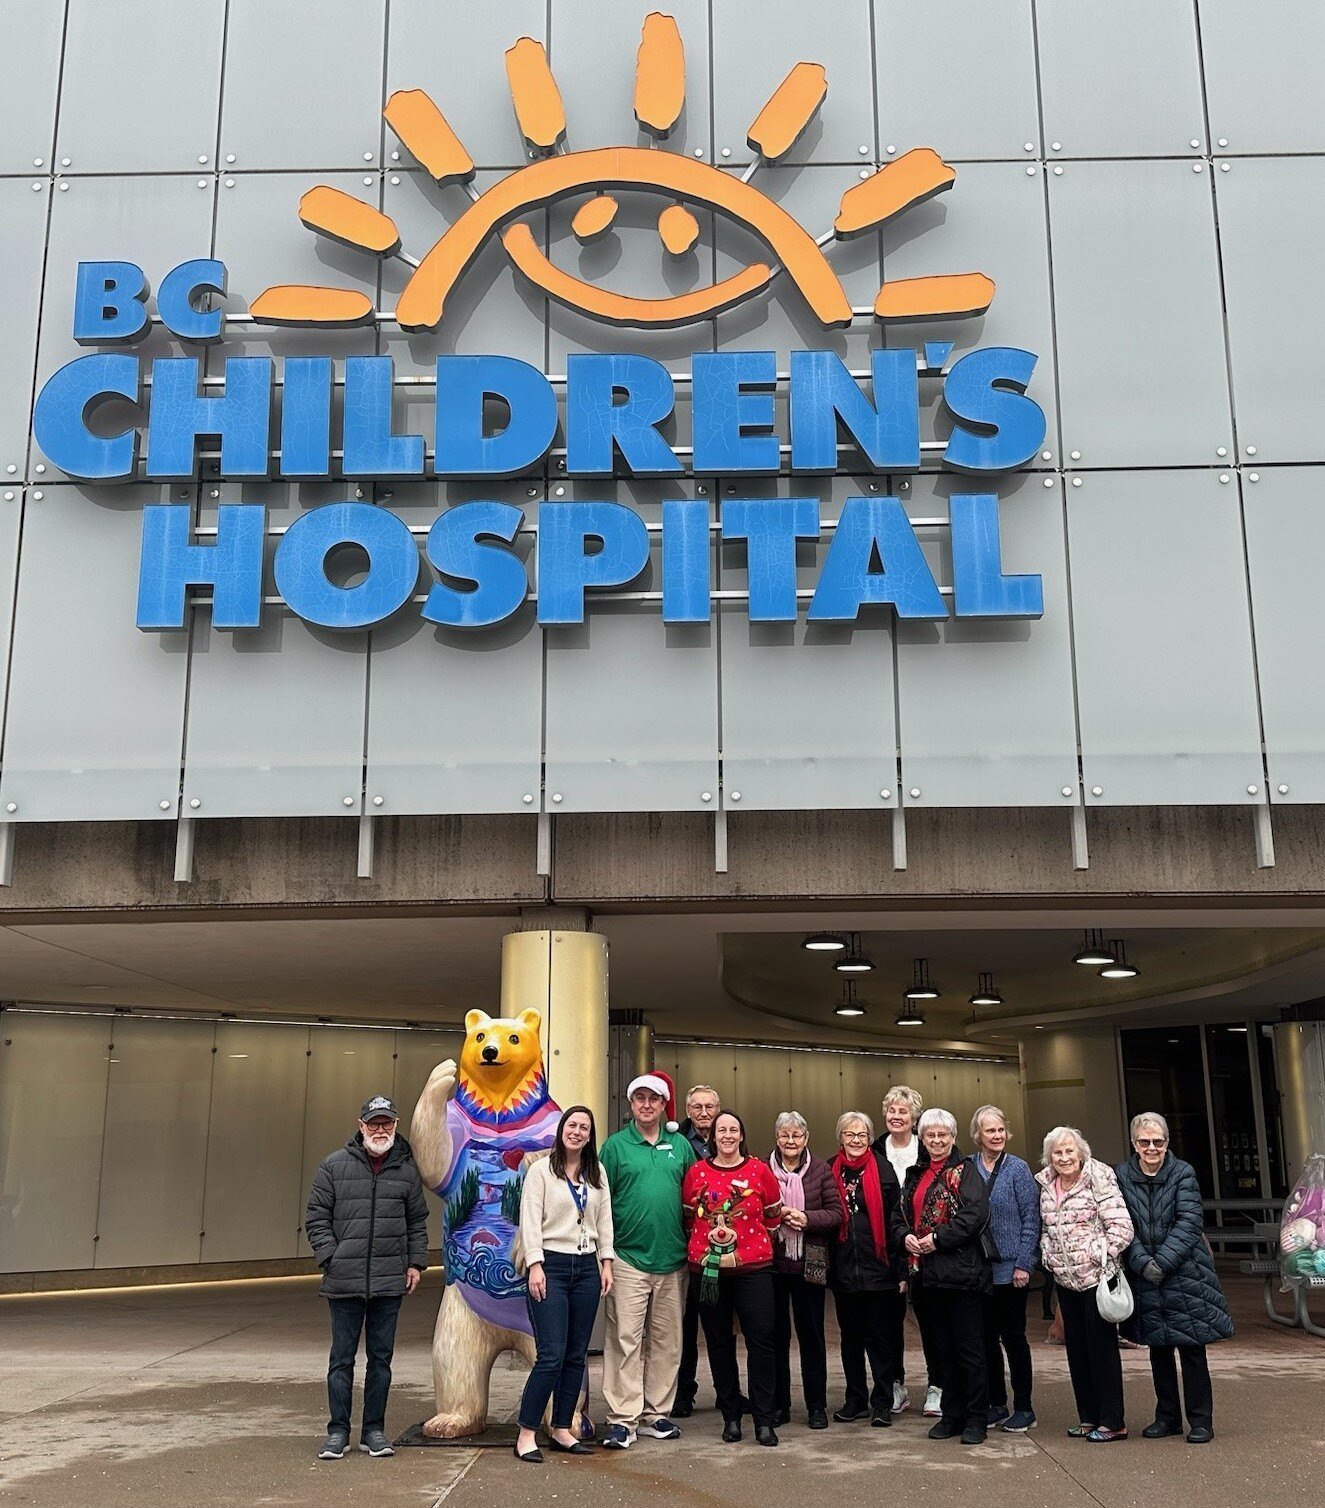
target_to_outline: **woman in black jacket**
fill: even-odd
[[[872,1149],[874,1130],[870,1118],[862,1111],[846,1111],[837,1122],[838,1151],[829,1165],[840,1203],[840,1228],[832,1251],[829,1282],[834,1294],[846,1388],[845,1404],[832,1415],[837,1422],[851,1422],[870,1415],[873,1427],[886,1428],[892,1424],[893,1374],[890,1318],[904,1270],[903,1235],[897,1178],[887,1158]],[[868,1357],[872,1385],[867,1392],[866,1361]]]
[[[1130,1122],[1134,1154],[1117,1168],[1118,1183],[1134,1224],[1135,1237],[1122,1258],[1134,1275],[1135,1311],[1123,1331],[1148,1348],[1157,1401],[1155,1420],[1141,1432],[1149,1439],[1182,1433],[1183,1401],[1186,1409],[1189,1443],[1206,1443],[1213,1439],[1212,1391],[1205,1346],[1233,1334],[1233,1323],[1204,1237],[1201,1193],[1194,1168],[1168,1153],[1169,1129],[1159,1113],[1145,1111]],[[1181,1365],[1183,1400],[1178,1399],[1178,1361]]]
[[[923,1150],[907,1176],[901,1199],[913,1305],[927,1345],[939,1363],[940,1375],[934,1379],[942,1390],[942,1416],[929,1432],[930,1439],[961,1438],[963,1444],[982,1444],[987,1434],[988,1385],[983,1326],[983,1297],[991,1288],[990,1267],[981,1250],[981,1233],[989,1221],[985,1184],[976,1167],[956,1150],[957,1123],[948,1111],[932,1108],[921,1116],[918,1131]]]

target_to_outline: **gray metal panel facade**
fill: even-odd
[[[1260,804],[1265,798],[1253,658],[1237,488],[1208,470],[1097,473],[1073,478],[1068,491],[1068,529],[1083,769],[1087,805],[1204,804]]]
[[[464,188],[435,186],[381,121],[385,90],[426,88],[475,158],[481,191],[527,160],[504,76],[504,52],[523,34],[545,43],[565,106],[569,149],[645,142],[633,117],[633,64],[648,0],[515,0],[493,12],[430,0],[200,0],[193,6],[52,0],[0,13],[8,76],[0,102],[1,312],[8,358],[0,374],[0,614],[12,628],[0,793],[12,821],[175,816],[180,785],[217,792],[200,815],[319,811],[351,794],[381,813],[735,808],[888,804],[920,788],[920,805],[1056,805],[1080,754],[1090,803],[1251,802],[1270,800],[1325,800],[1325,742],[1311,685],[1317,478],[1325,475],[1325,431],[1318,418],[1325,308],[1314,292],[1325,157],[1325,14],[1315,0],[1083,3],[1066,0],[780,0],[758,8],[677,0],[689,76],[685,113],[664,150],[740,170],[750,122],[796,61],[824,63],[829,97],[783,167],[760,167],[751,181],[818,235],[830,226],[843,191],[914,146],[931,146],[959,170],[952,190],[827,253],[857,309],[872,303],[881,279],[982,270],[998,284],[991,309],[977,319],[823,330],[784,276],[758,302],[680,330],[618,331],[549,301],[517,273],[495,240],[475,257],[436,335],[233,327],[206,359],[212,383],[235,354],[322,354],[376,354],[396,358],[395,428],[432,438],[432,370],[439,352],[512,354],[561,380],[571,353],[619,350],[656,356],[684,378],[693,352],[732,349],[833,349],[860,371],[872,346],[954,342],[946,366],[973,346],[1017,345],[1039,356],[1030,391],[1049,417],[1046,443],[1021,474],[972,484],[1000,494],[1005,568],[1043,576],[1046,615],[1036,621],[897,626],[881,611],[848,628],[752,630],[740,599],[717,604],[707,628],[665,628],[656,598],[592,606],[586,627],[540,630],[527,620],[470,636],[433,630],[410,605],[381,629],[328,644],[269,605],[256,642],[284,641],[270,657],[212,630],[204,608],[187,634],[142,634],[133,626],[142,504],[192,502],[205,529],[218,502],[266,502],[271,537],[313,506],[358,497],[400,511],[421,538],[438,507],[487,496],[525,506],[529,551],[541,502],[618,495],[652,517],[666,497],[753,497],[764,483],[684,476],[669,484],[568,480],[561,437],[527,477],[481,485],[221,478],[212,464],[183,485],[70,486],[29,437],[32,386],[81,353],[70,327],[80,259],[135,260],[155,288],[176,263],[213,254],[229,264],[228,310],[240,316],[267,285],[303,281],[363,290],[391,312],[411,270],[314,236],[297,219],[300,193],[327,182],[391,214],[416,259],[469,207]],[[556,266],[604,286],[643,296],[700,288],[768,251],[729,217],[702,211],[697,248],[672,259],[655,234],[660,200],[622,192],[616,231],[585,247],[570,232],[578,195],[526,217]],[[965,480],[933,474],[950,425],[930,376],[921,378],[923,475],[872,479],[929,518]],[[781,477],[765,490],[823,499],[826,520],[865,480]],[[920,531],[929,560],[947,585],[947,536],[937,524]],[[157,324],[135,354],[198,354]],[[668,438],[690,444],[690,394],[683,380]],[[864,683],[870,693],[845,734],[838,714]],[[802,587],[812,586],[828,535],[803,561]],[[714,581],[744,590],[729,551]],[[787,441],[786,382],[776,393],[777,431]],[[1065,597],[1064,500],[1073,588]]]

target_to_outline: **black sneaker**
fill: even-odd
[[[891,1408],[887,1405],[881,1405],[874,1408],[871,1420],[872,1427],[883,1428],[891,1427],[892,1423]]]
[[[670,1416],[674,1419],[687,1419],[693,1416],[694,1410],[694,1400],[682,1400],[678,1399],[673,1406]]]
[[[838,1423],[853,1422],[869,1416],[870,1411],[865,1405],[844,1404],[844,1406],[834,1412],[833,1419]]]
[[[985,1443],[987,1436],[987,1427],[980,1424],[968,1424],[961,1434],[961,1444],[966,1445],[979,1445]]]
[[[362,1452],[366,1453],[375,1458],[389,1457],[394,1455],[394,1449],[382,1429],[370,1429],[364,1431],[358,1448]]]
[[[820,1430],[827,1429],[829,1423],[826,1409],[818,1408],[809,1411],[808,1418],[808,1427],[813,1430]]]
[[[335,1429],[329,1429],[325,1439],[318,1453],[318,1459],[327,1460],[334,1460],[343,1458],[347,1451],[349,1440],[349,1430]]]
[[[928,1438],[935,1440],[941,1440],[953,1438],[963,1433],[963,1427],[955,1422],[941,1418],[928,1432]]]

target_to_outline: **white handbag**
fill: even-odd
[[[1101,1240],[1100,1249],[1102,1277],[1096,1289],[1097,1308],[1102,1319],[1111,1324],[1119,1324],[1130,1318],[1134,1310],[1134,1297],[1129,1283],[1121,1265],[1117,1265],[1110,1276],[1107,1243]]]

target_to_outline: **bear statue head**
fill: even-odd
[[[466,1036],[459,1063],[458,1081],[478,1100],[492,1109],[500,1109],[522,1099],[530,1087],[538,1083],[543,1073],[543,1058],[540,1032],[542,1017],[537,1009],[525,1009],[515,1018],[494,1018],[475,1008],[465,1016]]]

